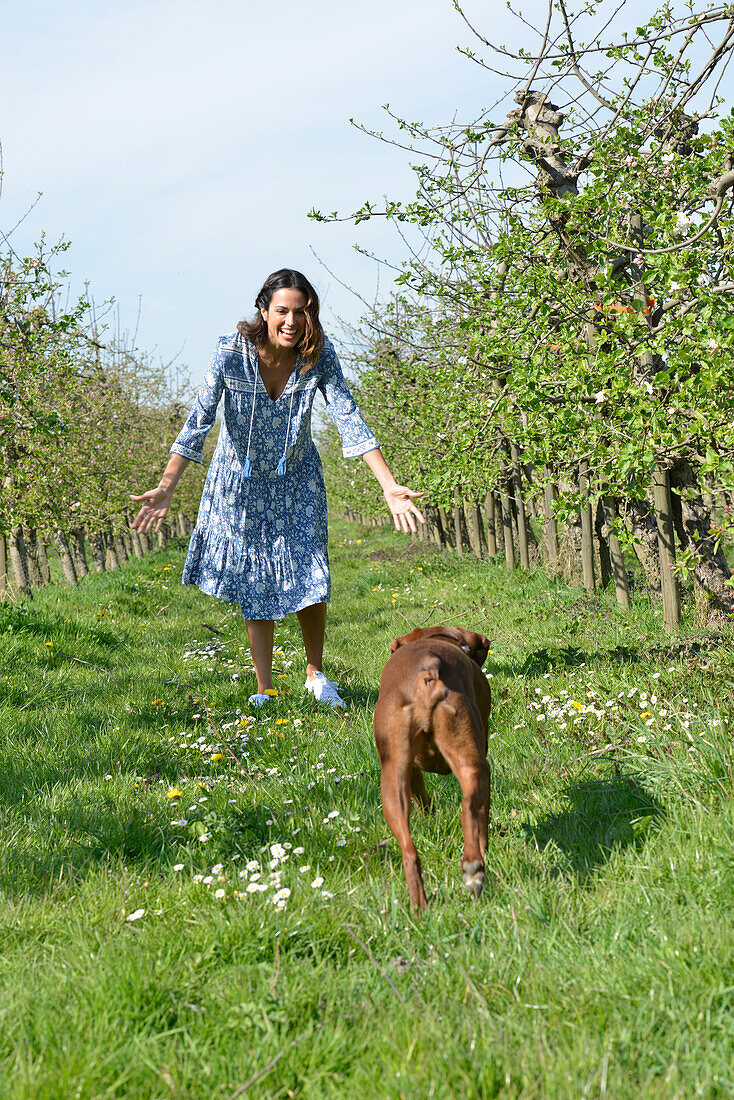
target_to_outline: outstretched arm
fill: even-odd
[[[139,495],[131,495],[131,500],[144,502],[134,520],[131,526],[143,533],[147,533],[155,524],[155,531],[159,530],[170,507],[174,490],[190,460],[176,453],[172,453],[167,464],[158,487]]]
[[[379,448],[375,448],[363,454],[362,457],[371,470],[382,488],[385,499],[392,514],[396,530],[406,533],[417,531],[416,519],[421,523],[425,523],[425,518],[410,498],[420,497],[424,494],[397,484]]]
[[[139,495],[132,495],[130,499],[144,502],[131,525],[144,534],[154,528],[158,532],[170,507],[174,490],[190,460],[201,462],[204,442],[214,422],[224,383],[224,365],[228,352],[228,338],[223,337],[217,342],[217,347],[194,405],[171,450],[171,454],[160,482],[156,488]]]

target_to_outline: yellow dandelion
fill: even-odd
[[[220,752],[216,752],[210,756],[211,762],[218,762],[225,759],[225,755]]]
[[[152,706],[156,706],[163,705],[164,701],[159,698],[155,698],[157,699],[152,700],[150,704]]]
[[[278,693],[276,689],[271,688],[269,689],[264,689],[263,695],[264,694],[271,697],[275,697]]]
[[[166,795],[168,799],[176,799],[182,796],[182,791],[177,787],[173,787],[168,790]]]
[[[288,719],[284,718],[281,718],[277,719],[275,724],[278,725],[287,724],[288,720]]]
[[[43,644],[48,647],[52,647],[53,646],[53,642],[47,642]]]

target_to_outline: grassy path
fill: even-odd
[[[676,644],[661,643],[659,619],[641,596],[629,618],[620,617],[606,593],[594,600],[539,576],[507,576],[502,568],[446,557],[388,535],[335,524],[332,531],[335,597],[330,616],[328,674],[345,688],[349,714],[323,712],[303,691],[304,668],[295,621],[277,626],[279,694],[265,716],[246,707],[253,680],[237,612],[180,584],[181,547],[85,582],[76,591],[48,588],[27,606],[0,606],[0,1097],[22,1098],[278,1098],[722,1097],[734,1094],[734,753],[734,647],[732,639],[687,627]],[[479,628],[494,640],[488,663],[495,701],[490,745],[494,784],[487,889],[475,904],[460,886],[459,785],[429,777],[436,813],[412,818],[431,907],[419,922],[410,917],[398,850],[383,822],[370,716],[389,639],[430,618]]]

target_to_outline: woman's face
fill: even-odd
[[[267,310],[262,308],[261,313],[268,326],[268,342],[271,346],[280,350],[296,348],[306,332],[306,316],[307,296],[301,291],[294,289],[281,289],[274,292]]]

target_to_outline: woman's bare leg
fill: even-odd
[[[319,603],[303,609],[297,613],[307,659],[307,675],[309,679],[316,671],[322,671],[323,655],[326,621],[326,603]]]
[[[251,654],[257,678],[258,692],[262,694],[267,690],[273,688],[272,668],[273,660],[274,621],[270,620],[245,620]]]

